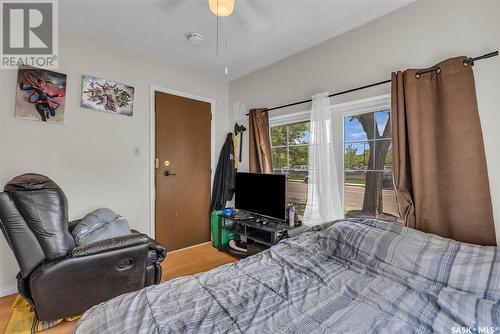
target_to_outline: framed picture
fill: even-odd
[[[28,119],[46,122],[63,123],[64,119],[66,88],[66,75],[48,70],[29,67],[24,67],[18,69],[18,78],[16,94],[16,103],[15,114],[16,118]]]
[[[83,75],[82,82],[81,105],[82,107],[103,112],[114,113],[129,116],[133,116],[134,87],[108,80],[94,77],[87,75]]]

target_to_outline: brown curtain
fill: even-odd
[[[255,173],[273,173],[271,145],[270,140],[270,131],[268,113],[267,109],[263,108],[258,109],[251,109],[249,113],[249,171]]]
[[[400,213],[409,227],[461,241],[484,245],[496,245],[488,176],[481,128],[477,105],[473,72],[471,66],[464,65],[464,57],[457,57],[439,63],[432,72],[417,75],[417,70],[409,70],[392,74],[392,114],[394,181]]]

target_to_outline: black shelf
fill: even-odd
[[[242,212],[245,218],[223,214],[219,215],[219,220],[218,224],[219,228],[219,240],[221,240],[222,229],[238,234],[247,241],[247,255],[252,255],[271,247],[276,244],[287,235],[287,231],[296,227],[297,226],[291,227],[287,224],[281,221],[258,216],[252,213],[248,213]],[[227,245],[223,245],[219,244],[218,251],[224,251],[234,256],[241,258],[246,256],[242,256],[241,253],[233,250]],[[250,215],[252,218],[248,218]]]
[[[267,245],[264,245],[260,243],[252,241],[253,240],[248,240],[247,245],[247,254],[248,256],[256,254],[269,248]]]
[[[237,233],[237,234],[241,233],[241,227],[237,224],[234,223],[230,224],[223,224],[221,228],[229,232],[233,233]]]
[[[267,246],[270,247],[273,245],[272,241],[272,237],[269,232],[254,229],[250,231],[247,230],[246,237],[259,243]]]

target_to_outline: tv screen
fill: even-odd
[[[238,172],[236,175],[235,200],[235,208],[248,211],[257,214],[282,220],[286,220],[286,175],[246,173]]]

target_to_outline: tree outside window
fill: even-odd
[[[390,109],[376,112],[365,113],[344,118],[344,193],[346,217],[375,217],[391,221],[399,221],[395,197],[392,172],[392,160],[390,114]]]

